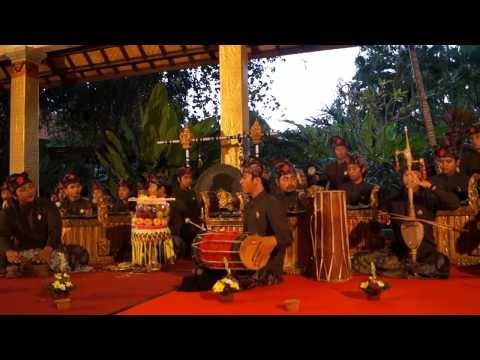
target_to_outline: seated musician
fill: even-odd
[[[270,256],[267,264],[258,271],[240,271],[236,273],[242,288],[277,284],[282,282],[283,266],[286,248],[292,243],[292,237],[286,215],[277,199],[265,191],[265,185],[269,179],[268,171],[263,163],[257,159],[252,159],[244,163],[242,176],[240,183],[243,191],[250,195],[251,199],[246,206],[245,211],[244,226],[245,232],[262,236],[274,236],[276,244],[272,252],[268,246],[260,246],[257,253],[259,257]],[[216,280],[224,276],[226,271],[210,270],[206,269],[199,275],[185,278],[180,290],[187,291],[210,290]]]
[[[147,190],[144,182],[143,181],[139,181],[136,186],[137,188],[137,197],[140,197],[147,196]]]
[[[118,197],[115,202],[113,206],[113,212],[118,213],[127,213],[135,210],[135,202],[129,202],[128,200],[131,195],[131,188],[129,184],[122,178],[121,178],[118,184],[118,188],[117,193]]]
[[[470,127],[468,131],[468,135],[470,143],[470,145],[463,147],[462,154],[460,162],[460,171],[470,177],[472,175],[475,173],[480,173],[480,122]]]
[[[198,235],[198,228],[184,221],[188,219],[197,224],[201,224],[201,206],[196,194],[191,185],[193,180],[191,167],[182,167],[177,170],[177,183],[172,195],[176,200],[172,203],[170,221],[170,228],[174,241],[176,252],[187,256],[190,254],[192,241]]]
[[[435,152],[441,173],[438,175],[431,177],[430,181],[435,185],[447,191],[455,193],[459,198],[461,204],[466,204],[468,201],[468,186],[469,178],[465,173],[461,173],[459,169],[459,155],[457,150],[454,146],[450,146],[449,142],[444,142],[444,144],[437,148]]]
[[[1,208],[3,209],[8,208],[11,197],[10,191],[9,191],[7,182],[6,181],[2,184],[1,189],[1,202],[2,200]]]
[[[298,184],[297,172],[294,166],[287,160],[279,160],[274,165],[276,177],[275,178],[275,185],[271,194],[276,197],[284,207],[285,213],[289,211],[305,210],[305,204],[301,203],[297,190]]]
[[[62,203],[65,199],[66,197],[64,189],[63,183],[60,181],[55,188],[50,197],[50,200],[58,207],[56,208],[60,208]]]
[[[164,181],[158,176],[152,174],[148,176],[147,185],[148,183],[147,194],[149,197],[166,198],[167,196],[166,186]]]
[[[338,189],[341,184],[348,181],[347,169],[347,165],[350,161],[350,157],[348,151],[348,147],[344,139],[338,136],[333,136],[330,140],[335,156],[335,160],[327,164],[325,168],[324,172],[320,177],[319,185],[324,186],[328,186],[329,190],[334,190]]]
[[[405,276],[409,273],[426,277],[439,278],[446,278],[449,274],[449,261],[447,257],[437,251],[433,235],[433,228],[431,224],[423,223],[424,235],[420,246],[417,250],[417,264],[413,265],[409,263],[410,252],[404,241],[401,230],[402,220],[391,220],[391,214],[408,215],[408,187],[413,189],[414,196],[415,218],[435,221],[436,210],[455,210],[461,205],[457,196],[436,186],[429,181],[423,179],[420,171],[405,171],[402,177],[403,189],[388,200],[384,199],[380,206],[379,222],[392,225],[394,236],[390,248],[371,253],[356,253],[352,261],[352,267],[356,272],[369,273],[370,262],[374,262],[379,272],[388,275]]]
[[[339,190],[343,190],[346,191],[347,201],[347,206],[351,208],[358,207],[370,207],[370,198],[373,187],[373,185],[364,181],[364,176],[367,169],[367,162],[360,155],[351,155],[351,162],[347,166],[347,173],[350,181],[344,183],[339,186]]]
[[[26,172],[17,174],[13,174],[9,177],[8,184],[13,197],[10,207],[0,212],[0,267],[4,268],[9,264],[23,265],[28,262],[48,264],[52,271],[72,271],[72,267],[88,265],[88,253],[83,249],[62,247],[61,242],[62,225],[59,210],[51,201],[37,197],[35,183],[34,185]]]
[[[110,203],[110,198],[107,193],[107,192],[100,182],[95,181],[92,185],[92,198],[91,202],[92,208],[92,213],[94,216],[98,214],[98,205],[102,202],[106,202],[109,209],[111,209],[112,205]]]
[[[67,173],[64,177],[62,181],[66,197],[62,203],[61,202],[60,211],[61,215],[66,217],[73,216],[92,216],[92,205],[90,201],[86,198],[81,197],[82,185],[80,184],[80,180],[76,175],[72,173]]]

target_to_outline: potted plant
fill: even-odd
[[[365,292],[369,300],[378,300],[382,292],[390,288],[390,286],[388,283],[378,280],[376,276],[376,270],[375,266],[373,262],[371,262],[371,268],[372,274],[367,281],[361,282],[360,285],[361,290]]]
[[[222,302],[233,302],[233,296],[234,292],[239,291],[240,287],[239,283],[232,274],[228,266],[228,261],[224,258],[226,270],[227,270],[227,276],[217,281],[214,285],[212,289],[214,293],[218,294],[219,300]]]
[[[59,310],[65,310],[70,308],[71,304],[70,293],[75,287],[71,280],[70,276],[66,273],[56,273],[54,276],[54,280],[46,285],[47,289],[49,290],[53,297],[56,305]]]

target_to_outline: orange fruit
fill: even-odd
[[[136,218],[135,223],[137,225],[142,225],[144,222],[142,218]]]
[[[147,219],[144,220],[144,225],[147,226],[151,226],[152,224],[152,220],[147,218]]]
[[[161,220],[157,218],[153,220],[153,224],[156,226],[160,226],[162,222],[161,221]]]

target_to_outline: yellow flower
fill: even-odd
[[[66,286],[63,284],[61,284],[60,287],[61,290],[64,291],[66,290]]]
[[[224,284],[220,281],[218,281],[214,284],[213,289],[213,291],[217,293],[223,292],[224,288]]]
[[[72,282],[68,281],[65,283],[66,287],[70,287],[68,288],[72,287],[73,287],[73,286]]]
[[[377,281],[377,283],[380,287],[384,287],[386,285],[381,281]]]
[[[52,286],[56,289],[60,288],[61,285],[59,281],[54,281],[56,282],[53,282]]]
[[[367,288],[369,283],[367,282],[369,281],[364,281],[366,282],[362,282],[360,285],[360,288],[365,289]]]
[[[54,275],[55,279],[61,280],[62,279],[62,275],[58,273]]]
[[[235,282],[235,283],[232,284],[232,288],[238,290],[240,290],[239,284]]]

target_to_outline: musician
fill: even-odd
[[[330,140],[335,156],[335,160],[329,163],[325,168],[324,172],[321,176],[320,185],[327,185],[327,182],[330,190],[334,190],[338,189],[341,184],[348,181],[347,166],[350,160],[350,158],[347,145],[344,139],[339,136],[333,136]]]
[[[201,206],[196,194],[191,185],[193,180],[191,167],[182,167],[177,170],[177,185],[173,191],[173,196],[176,200],[172,204],[170,222],[170,227],[176,248],[176,250],[179,254],[190,255],[192,241],[198,233],[198,228],[184,221],[188,219],[197,224],[201,223]]]
[[[260,246],[258,250],[259,257],[270,257],[266,266],[256,272],[248,270],[235,272],[235,275],[239,280],[243,289],[257,286],[277,284],[282,281],[283,265],[286,247],[293,241],[286,215],[277,199],[265,191],[265,185],[269,178],[268,171],[260,160],[254,159],[243,163],[243,173],[240,182],[243,191],[250,195],[251,199],[246,206],[245,210],[244,227],[245,232],[262,236],[269,236],[274,235],[276,244],[272,252],[268,247]],[[195,291],[210,290],[215,282],[225,275],[225,271],[202,269],[193,276],[185,277],[178,291]]]
[[[63,184],[60,180],[50,197],[50,200],[58,207],[56,208],[60,208],[62,203],[65,199],[66,197]]]
[[[113,207],[113,211],[119,213],[127,213],[131,211],[135,211],[135,202],[129,202],[128,199],[130,198],[131,194],[130,195],[131,190],[130,185],[124,180],[126,179],[121,178],[118,184],[118,188],[117,192],[118,198],[115,202]]]
[[[430,181],[435,185],[447,191],[454,193],[458,196],[461,203],[464,204],[468,202],[468,187],[469,177],[464,173],[460,172],[459,167],[459,155],[456,148],[447,143],[438,147],[435,152],[441,173],[438,175],[431,177]]]
[[[268,175],[265,165],[259,159],[251,159],[244,164],[243,169],[243,173],[240,182],[243,191],[251,196],[251,199],[246,206],[245,211],[244,228],[245,232],[255,234],[262,236],[270,236],[274,235],[277,243],[266,266],[252,276],[254,282],[251,286],[279,284],[282,281],[283,263],[285,255],[285,250],[292,241],[292,237],[285,211],[277,199],[266,192],[264,184]],[[260,254],[264,249],[260,248]]]
[[[70,271],[69,264],[61,246],[61,233],[62,225],[59,210],[50,200],[37,198],[36,188],[26,172],[11,175],[8,179],[9,188],[12,194],[12,200],[10,208],[1,211],[0,230],[0,267],[4,267],[8,264],[17,264],[29,260],[34,260],[40,263],[48,263],[50,268],[54,271]],[[88,255],[80,265],[86,265],[88,261]]]
[[[350,181],[344,183],[339,186],[339,190],[343,190],[346,191],[347,199],[347,206],[352,207],[366,207],[370,205],[370,198],[373,187],[373,185],[364,181],[364,176],[367,169],[367,163],[365,159],[358,155],[351,155],[351,162],[347,166],[347,173]]]
[[[460,163],[460,171],[470,177],[472,175],[475,173],[480,173],[480,122],[470,127],[468,131],[468,135],[470,143],[470,146],[465,146],[463,149],[461,158]]]
[[[315,165],[309,165],[307,168],[307,175],[306,173],[307,181],[307,187],[308,187],[320,184],[321,178],[319,174]]]
[[[295,167],[287,160],[279,160],[274,165],[276,177],[275,178],[275,186],[273,190],[272,195],[276,197],[284,207],[285,212],[303,209],[306,207],[300,203],[297,190],[298,186],[298,175]]]
[[[143,181],[139,181],[138,183],[137,181],[137,196],[140,197],[147,196],[147,190],[144,182]]]
[[[11,196],[8,186],[7,182],[6,181],[2,184],[1,189],[1,202],[2,200],[1,208],[4,209],[8,207],[10,202]]]
[[[71,173],[67,173],[64,177],[62,181],[66,197],[63,201],[60,207],[60,211],[63,216],[92,216],[92,205],[90,201],[86,198],[81,197],[82,184],[81,186],[80,181],[76,174]]]
[[[92,185],[92,198],[91,202],[92,208],[92,213],[93,215],[97,215],[98,211],[98,206],[100,202],[105,201],[109,203],[109,197],[106,192],[105,188],[99,182],[95,181]],[[109,205],[111,208],[110,203]]]
[[[394,238],[391,244],[388,255],[395,255],[400,262],[402,267],[407,266],[408,271],[421,274],[427,277],[448,277],[449,271],[449,261],[447,257],[437,251],[433,235],[433,228],[431,224],[423,223],[424,233],[423,239],[420,246],[417,250],[417,265],[409,265],[410,251],[406,245],[401,232],[401,220],[391,220],[390,213],[408,215],[408,189],[410,186],[413,190],[414,196],[415,218],[435,221],[435,215],[437,210],[456,210],[460,205],[458,197],[453,193],[446,191],[427,180],[423,179],[420,171],[405,171],[402,177],[404,187],[399,193],[380,205],[381,212],[380,213],[379,221],[385,224],[391,224],[394,232]],[[359,271],[359,264],[358,259],[354,260],[351,264],[355,270]],[[381,267],[382,263],[376,263]],[[380,260],[377,256],[376,261]]]
[[[148,182],[147,195],[150,197],[166,198],[167,196],[166,186],[164,182],[160,177],[152,174],[148,176]]]

